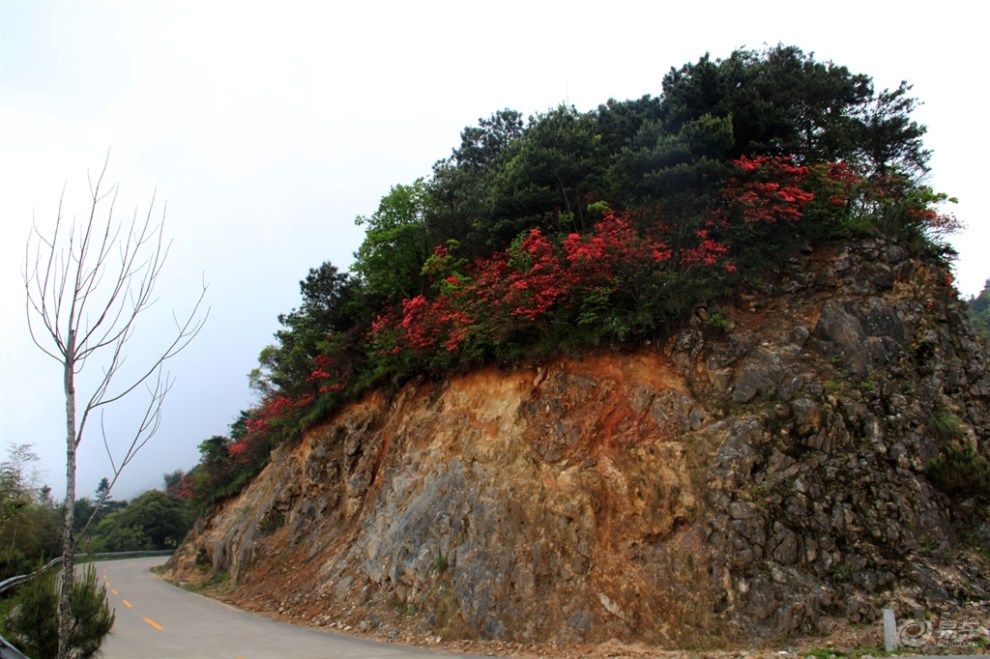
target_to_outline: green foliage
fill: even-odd
[[[662,119],[668,133],[675,133],[688,123],[706,115],[731,119],[734,140],[732,156],[761,154],[794,155],[805,163],[842,161],[864,167],[869,174],[912,174],[925,171],[929,155],[920,142],[926,130],[908,117],[917,103],[907,95],[911,87],[904,82],[895,90],[875,94],[870,77],[829,62],[819,62],[796,47],[779,45],[762,51],[736,50],[728,59],[712,61],[709,56],[671,71],[664,77]]]
[[[151,489],[133,500],[126,508],[110,514],[100,522],[95,531],[92,546],[94,551],[119,551],[165,549],[176,547],[185,536],[193,522],[192,511],[189,505],[176,495]]]
[[[0,465],[0,579],[30,572],[37,561],[50,558],[59,553],[61,546],[61,523],[59,513],[47,488],[37,486],[33,465],[38,459],[29,446],[14,444],[7,449],[8,459]]]
[[[990,339],[990,279],[988,279],[985,284],[984,288],[979,295],[972,298],[968,301],[970,316],[978,331],[985,337]]]
[[[596,138],[595,115],[578,113],[573,107],[560,106],[546,113],[530,118],[527,130],[505,148],[508,160],[496,178],[493,191],[496,201],[494,217],[484,229],[488,244],[498,248],[522,232],[534,227],[552,231],[590,230],[594,221],[585,214],[587,201],[599,197],[608,160],[602,157],[600,140]]]
[[[507,150],[523,133],[522,114],[513,110],[503,109],[488,118],[479,120],[478,126],[466,127],[461,133],[461,143],[447,159],[437,162],[433,167],[433,176],[429,182],[430,212],[425,219],[431,241],[435,244],[451,239],[459,241],[463,246],[465,254],[472,258],[484,254],[488,248],[486,230],[496,216],[499,203],[495,193],[495,183],[508,159]]]
[[[22,652],[36,659],[54,659],[58,653],[58,628],[56,576],[53,572],[43,572],[40,563],[36,570],[34,579],[21,586],[7,622],[7,631],[11,640]],[[72,615],[71,630],[68,643],[70,657],[77,658],[92,657],[97,653],[102,642],[113,626],[115,615],[110,611],[104,587],[99,583],[93,566],[89,564],[75,580],[71,597]]]
[[[709,313],[708,325],[713,328],[724,331],[730,328],[731,322],[727,316],[722,311],[716,310]]]
[[[957,416],[951,412],[941,407],[936,410],[932,416],[929,431],[938,442],[943,445],[950,443],[961,438],[963,434],[962,426]]]
[[[201,510],[211,503],[236,493],[267,463],[267,451],[262,451],[266,457],[247,461],[237,461],[229,454],[234,442],[229,438],[217,435],[203,441],[199,444],[200,462],[186,474],[183,480],[182,496],[191,500],[194,506]]]
[[[181,469],[166,473],[163,476],[164,491],[169,494],[179,496],[182,486],[182,482],[184,475],[183,471]]]
[[[941,455],[930,463],[926,469],[926,476],[941,491],[951,496],[963,498],[973,496],[983,501],[990,501],[990,462],[971,447],[960,448],[948,446]]]
[[[727,172],[726,163],[732,150],[733,138],[731,119],[705,114],[686,122],[675,132],[670,132],[662,122],[655,120],[643,124],[625,149],[620,151],[611,169],[612,178],[621,186],[617,191],[620,197],[643,203],[662,201],[666,214],[676,213],[681,220],[698,212],[709,199],[707,195],[724,179]]]
[[[371,216],[357,218],[356,224],[366,227],[365,238],[357,253],[353,272],[362,278],[369,292],[384,299],[401,299],[425,292],[426,282],[420,275],[424,261],[429,257],[432,246],[429,242],[425,220],[430,202],[425,179],[419,178],[411,185],[397,185],[381,200],[378,210]]]
[[[347,333],[361,322],[369,304],[364,299],[366,292],[362,281],[340,272],[328,261],[312,270],[300,284],[303,305],[287,314],[280,315],[278,319],[283,328],[275,334],[279,344],[266,347],[259,357],[260,367],[251,373],[252,384],[264,397],[278,390],[297,396],[311,390],[307,379],[312,369],[312,359],[325,350],[327,342],[349,342],[352,338]]]

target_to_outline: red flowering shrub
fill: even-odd
[[[379,315],[372,327],[371,342],[379,359],[405,352],[426,359],[440,352],[456,353],[466,348],[482,351],[493,348],[508,335],[547,326],[554,318],[586,305],[589,299],[606,300],[635,278],[657,274],[671,258],[671,252],[663,242],[641,235],[628,218],[609,211],[589,235],[571,234],[558,243],[536,228],[522,235],[508,248],[464,267],[465,273],[448,271],[451,264],[465,265],[452,259],[447,248],[438,247],[427,266],[438,293],[432,300],[420,295],[402,301],[400,313]]]
[[[887,222],[892,229],[936,236],[958,227],[956,219],[935,209],[945,197],[889,177],[865,179],[844,162],[797,167],[788,157],[743,157],[731,163],[732,171],[707,208],[676,222],[655,211],[605,212],[590,232],[552,236],[535,227],[523,233],[507,248],[469,262],[456,256],[457,241],[438,246],[423,265],[422,275],[432,282],[435,293],[392,301],[355,333],[330,335],[318,345],[322,352],[311,359],[306,380],[293,388],[293,397],[274,391],[245,416],[242,434],[225,445],[226,467],[214,460],[214,474],[183,480],[182,492],[196,491],[228,470],[237,484],[265,464],[269,452],[286,432],[300,428],[365,386],[386,378],[402,379],[418,371],[442,372],[452,366],[490,358],[515,358],[542,343],[550,351],[601,339],[619,340],[655,331],[698,301],[726,290],[738,265],[759,264],[789,241],[840,236],[850,231],[877,230]]]
[[[801,220],[803,208],[814,199],[814,194],[805,188],[810,168],[791,164],[790,158],[762,156],[751,159],[743,156],[731,163],[736,171],[719,193],[719,205],[711,212],[708,224],[710,228],[735,228],[737,234],[739,229],[748,225],[774,225],[784,223],[793,226]]]

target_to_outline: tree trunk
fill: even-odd
[[[74,559],[75,540],[73,535],[76,467],[76,415],[74,373],[76,365],[74,352],[75,334],[70,328],[64,364],[64,383],[66,399],[66,492],[64,502],[62,558],[58,612],[59,626],[58,659],[67,659],[70,655],[69,639],[72,626],[71,597],[74,579]]]

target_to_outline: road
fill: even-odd
[[[104,641],[101,651],[102,659],[181,659],[204,658],[249,659],[320,659],[426,657],[462,657],[447,653],[356,638],[305,627],[279,623],[171,585],[149,571],[151,567],[162,564],[166,559],[161,556],[96,563],[97,574],[105,583],[111,607],[117,612],[111,638]]]

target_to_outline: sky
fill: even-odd
[[[959,252],[955,280],[963,296],[977,295],[990,275],[990,205],[986,183],[990,182],[990,4],[973,2],[731,2],[681,3],[630,1],[374,2],[135,1],[131,2],[0,0],[0,460],[16,444],[29,444],[39,456],[42,478],[59,498],[64,494],[65,418],[60,365],[37,349],[27,332],[23,267],[32,222],[46,235],[53,229],[61,197],[64,219],[83,219],[88,211],[88,174],[98,174],[109,154],[106,182],[117,183],[116,220],[152,214],[172,242],[154,306],[143,317],[128,352],[129,368],[137,368],[174,331],[173,314],[188,314],[205,281],[209,318],[196,340],[167,365],[175,381],[166,401],[160,431],[125,470],[112,495],[123,500],[161,484],[163,474],[195,465],[201,440],[227,432],[240,411],[257,402],[246,377],[278,327],[277,316],[299,305],[299,280],[326,260],[346,270],[363,237],[354,217],[372,213],[391,186],[424,176],[459,143],[460,130],[504,107],[535,115],[563,103],[585,112],[608,100],[660,95],[663,74],[706,53],[725,58],[735,49],[787,44],[872,77],[878,90],[909,81],[922,104],[913,116],[928,127],[926,145],[934,151],[930,186],[960,199],[952,210],[967,227],[951,240]],[[91,497],[101,477],[112,475],[99,424],[91,426],[80,447],[77,494]],[[110,407],[105,422],[109,447],[117,460],[143,400],[134,398]],[[93,361],[82,377],[85,386],[102,367]]]

